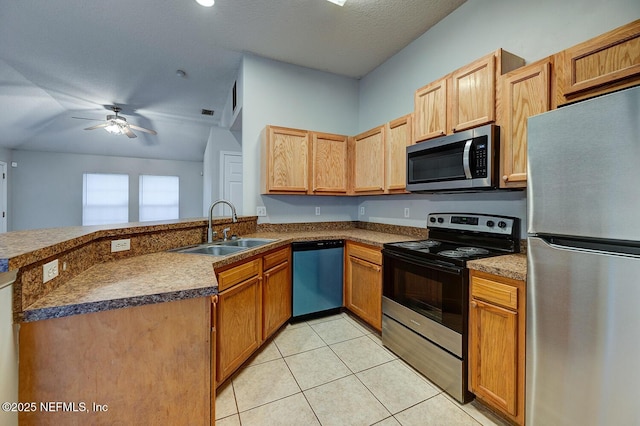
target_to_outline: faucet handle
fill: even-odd
[[[230,230],[230,228],[228,227],[226,228],[224,228],[223,231],[224,237],[224,241],[227,241],[228,237],[228,234],[227,234]]]

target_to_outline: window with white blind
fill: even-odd
[[[82,225],[93,225],[122,223],[129,222],[129,184],[128,175],[116,174],[107,174],[85,173],[83,176],[83,198]]]
[[[174,176],[139,175],[139,221],[145,221],[166,220],[179,218],[179,176]]]

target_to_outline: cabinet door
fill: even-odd
[[[640,19],[632,22],[565,50],[558,55],[559,62],[558,85],[558,105],[591,97],[639,84],[640,76]]]
[[[446,77],[429,84],[417,90],[414,96],[414,113],[415,119],[413,137],[414,143],[448,134],[448,126],[447,122],[448,114],[448,78]]]
[[[452,75],[452,130],[456,132],[492,122],[495,120],[495,54],[492,53],[456,71]]]
[[[384,166],[385,162],[384,155],[384,126],[380,126],[353,138],[353,171],[352,175],[353,181],[353,193],[367,193],[372,194],[384,192],[385,176]]]
[[[504,108],[504,124],[501,136],[501,171],[502,179],[500,187],[526,187],[527,171],[527,121],[529,117],[548,111],[550,106],[550,69],[551,65],[549,59],[519,69],[504,76],[503,84]]]
[[[345,297],[345,304],[348,309],[379,331],[381,330],[382,313],[381,311],[382,289],[382,275],[380,266],[352,256],[348,256],[346,264]]]
[[[218,385],[231,375],[261,344],[261,295],[261,277],[253,277],[219,294],[219,302],[217,308],[217,371],[216,378]]]
[[[407,160],[406,147],[411,144],[412,138],[412,117],[411,114],[388,123],[386,130],[387,153],[386,158],[387,163],[386,182],[386,192],[405,192],[406,184],[406,164]]]
[[[516,416],[517,353],[517,313],[497,306],[479,301],[473,300],[471,304],[470,315],[470,354],[471,386],[473,391],[477,396],[509,414]]]
[[[271,126],[267,126],[265,138],[265,151],[263,155],[265,163],[263,180],[266,186],[263,192],[268,193],[296,193],[303,194],[309,192],[309,157],[310,147],[308,134],[305,130],[290,129]]]
[[[348,187],[348,176],[347,172],[348,168],[347,155],[348,150],[347,145],[348,138],[345,136],[320,133],[312,133],[313,158],[312,163],[312,172],[313,184],[312,189],[315,194],[346,194]]]
[[[264,341],[275,332],[283,324],[291,317],[292,308],[291,277],[291,269],[289,260],[288,260],[264,272],[263,279],[263,325],[262,336]]]
[[[524,424],[525,400],[525,369],[526,293],[525,282],[493,275],[478,271],[471,271],[470,286],[469,330],[469,370],[470,390],[475,393],[477,398],[500,412],[515,424]]]

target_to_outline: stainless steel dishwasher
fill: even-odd
[[[293,289],[292,294],[292,314],[293,320],[299,320],[331,314],[339,311],[343,304],[343,254],[344,240],[324,240],[321,241],[296,242],[292,244],[293,269],[292,274]]]

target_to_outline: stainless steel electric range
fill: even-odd
[[[437,213],[428,215],[427,224],[429,239],[385,244],[383,250],[383,263],[382,338],[383,344],[460,402],[466,403],[474,397],[467,388],[468,280],[466,261],[519,252],[520,220],[514,217],[460,213]]]

